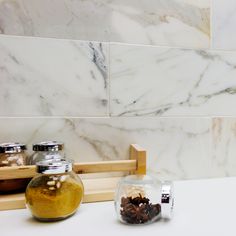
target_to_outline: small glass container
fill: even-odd
[[[20,166],[25,165],[26,165],[27,156],[26,149],[27,149],[25,144],[15,143],[3,143],[1,144],[0,145],[0,167]],[[9,180],[0,180],[0,193],[6,193],[18,191],[24,191],[30,179],[11,179]]]
[[[84,189],[83,184],[81,180],[72,170],[72,163],[67,160],[47,160],[36,163],[36,167],[38,174],[31,181],[27,187],[25,195],[26,199],[26,204],[35,218],[41,221],[55,221],[64,219],[74,214],[80,205],[83,197]]]
[[[46,142],[42,142],[34,144],[33,145],[33,150],[34,152],[30,158],[29,157],[28,164],[31,165],[35,165],[37,162],[45,160],[54,159],[65,159],[64,146],[64,144],[60,142],[54,141],[44,141]]]
[[[174,201],[173,198],[173,188],[171,182],[161,182],[154,178],[150,176],[146,175],[131,175],[125,177],[121,179],[117,187],[115,195],[115,207],[118,218],[122,223],[131,224],[146,224],[154,222],[162,218],[171,219],[172,215]]]

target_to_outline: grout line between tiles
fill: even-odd
[[[177,49],[181,50],[182,49],[192,50],[199,51],[197,50],[211,51],[228,52],[232,52],[232,53],[236,52],[236,49],[231,49],[213,48],[212,46],[212,42],[213,38],[212,29],[213,22],[211,22],[210,23],[210,33],[211,40],[210,38],[210,45],[207,47],[191,47],[181,46],[161,45],[150,45],[146,44],[130,43],[121,42],[107,41],[84,40],[77,39],[63,38],[55,38],[45,37],[29,36],[9,35],[4,34],[0,34],[0,38],[2,37],[11,38],[9,37],[16,38],[26,38],[40,40],[57,40],[66,41],[87,42],[101,43],[106,44],[110,46],[111,44],[123,46],[128,46],[133,47],[131,46],[138,47],[143,47],[158,48]],[[211,20],[212,21],[212,15],[211,11],[213,10],[210,10]]]
[[[213,149],[213,126],[214,118],[212,118],[210,124],[209,137],[209,141],[210,151],[209,156],[211,161],[210,165],[211,163],[211,168],[214,169],[214,163],[213,152],[214,154]]]
[[[211,47],[209,47],[211,51],[213,48],[213,0],[210,0],[210,14],[209,12],[210,16],[210,44],[209,46]]]
[[[111,117],[111,76],[110,72],[111,64],[111,57],[110,42],[108,45],[108,117]]]
[[[127,43],[115,42],[109,42],[109,44],[111,44],[123,46],[128,46],[133,47],[131,46],[137,47],[141,47],[158,48],[174,49],[185,50],[202,51],[217,52],[229,52],[234,53],[236,52],[236,48],[234,49],[228,49],[216,48],[212,48],[208,46],[209,47],[199,47],[193,48],[195,47],[176,46],[160,45],[154,45],[136,44]],[[210,43],[211,45],[211,41],[210,39]]]
[[[224,118],[236,118],[236,114],[235,116],[227,116],[218,115],[214,116],[159,116],[161,117],[157,116],[77,116],[73,117],[63,116],[37,116],[28,116],[24,117],[8,116],[0,116],[0,120],[3,119],[113,119],[111,118],[118,119],[130,119],[128,118],[142,119],[146,118],[153,119],[205,119]]]

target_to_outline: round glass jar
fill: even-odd
[[[31,181],[28,185],[26,191],[25,195],[26,199],[26,204],[35,218],[41,221],[55,221],[64,219],[74,214],[80,205],[83,197],[84,189],[83,184],[79,177],[72,171],[72,163],[66,160],[49,160],[45,161],[37,162],[36,167],[38,174]]]
[[[3,143],[1,144],[0,145],[0,167],[20,166],[25,165],[26,165],[27,156],[26,149],[27,149],[25,144],[15,143]],[[0,193],[6,193],[18,191],[24,191],[26,187],[30,180],[31,179],[11,179],[9,180],[0,180]]]
[[[46,142],[42,142],[34,144],[33,145],[33,150],[34,152],[30,158],[29,157],[28,164],[31,165],[35,165],[37,162],[45,160],[56,159],[65,159],[64,148],[64,144],[56,141],[44,141]]]
[[[170,219],[172,215],[173,205],[173,198],[172,194],[173,188],[171,182],[161,182],[154,178],[150,176],[146,175],[131,175],[125,177],[121,179],[117,187],[115,195],[115,207],[118,218],[122,223],[131,224],[146,224],[151,223],[160,219],[161,218]]]

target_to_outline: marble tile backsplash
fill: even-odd
[[[236,110],[231,108],[236,106],[236,52],[231,52],[212,50],[206,50],[180,49],[165,47],[135,46],[116,44],[111,44],[110,49],[111,60],[110,65],[111,115],[114,116],[223,116],[236,115]]]
[[[222,176],[235,176],[236,174],[236,139],[236,117],[222,117],[220,118],[214,118],[212,124],[212,148],[213,152],[212,155],[212,159],[214,164],[214,168],[218,169],[220,170],[219,175]]]
[[[215,48],[223,49],[228,50],[235,50],[236,48],[236,33],[235,29],[236,23],[236,13],[235,15],[236,7],[236,1],[232,0],[213,0],[212,7],[212,46]]]
[[[108,56],[108,45],[105,43],[76,41],[68,40],[55,40],[36,38],[0,36],[0,71],[1,75],[0,98],[0,116],[19,116],[23,117],[28,116],[103,116],[107,115],[108,103],[108,74],[107,70]]]
[[[0,33],[27,36],[51,37],[76,39],[85,40],[108,41],[132,43],[193,47],[201,47],[208,48],[210,41],[210,0],[147,0],[138,0],[88,0],[90,1],[78,0],[0,0]]]
[[[209,158],[210,148],[210,119],[206,118],[170,118],[134,117],[126,118],[119,117],[115,118],[54,118],[22,118],[0,119],[0,129],[1,131],[0,142],[7,140],[15,140],[25,142],[31,147],[32,143],[47,139],[54,139],[66,142],[66,152],[68,157],[78,161],[94,161],[103,160],[128,159],[129,144],[136,143],[144,147],[148,150],[148,169],[163,179],[187,179],[203,177],[212,177],[213,173],[209,173],[212,159]]]
[[[235,147],[236,139],[236,57],[236,44],[234,28],[236,21],[233,13],[236,6],[232,0],[152,0],[148,1],[122,0],[93,0],[89,1],[79,0],[0,0],[0,142],[13,141],[26,142],[29,146],[38,141],[54,139],[65,142],[67,156],[77,161],[85,161],[127,159],[129,144],[137,143],[147,149],[148,159],[148,170],[162,179],[187,179],[232,176],[236,175]]]
[[[167,47],[126,45],[72,40],[50,39],[28,37],[2,36],[0,38],[0,78],[1,82],[0,91],[0,142],[13,141],[26,142],[29,146],[35,142],[52,139],[62,141],[66,143],[68,157],[78,161],[107,160],[120,158],[124,159],[128,158],[128,148],[131,143],[137,143],[148,150],[148,170],[163,179],[185,179],[215,177],[234,175],[233,161],[234,150],[233,146],[234,128],[230,128],[233,121],[222,118],[210,118],[215,115],[235,115],[234,107],[236,68],[236,52],[226,52],[214,50],[204,50],[182,49]]]
[[[236,2],[233,0],[150,0],[113,0],[89,0],[91,1],[77,0],[1,0],[0,3],[0,34],[43,37],[52,38],[60,38],[110,42],[116,42],[137,44],[158,45],[193,48],[208,48],[229,50],[236,49],[236,34],[234,28],[236,21],[236,17],[234,13],[236,8]]]

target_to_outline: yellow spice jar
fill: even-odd
[[[35,218],[41,221],[55,221],[64,219],[74,214],[80,205],[83,197],[84,189],[83,184],[79,177],[72,171],[72,163],[66,160],[48,160],[46,161],[41,161],[36,164],[37,171],[39,174],[33,178],[27,187],[25,195],[26,199],[26,204]]]

